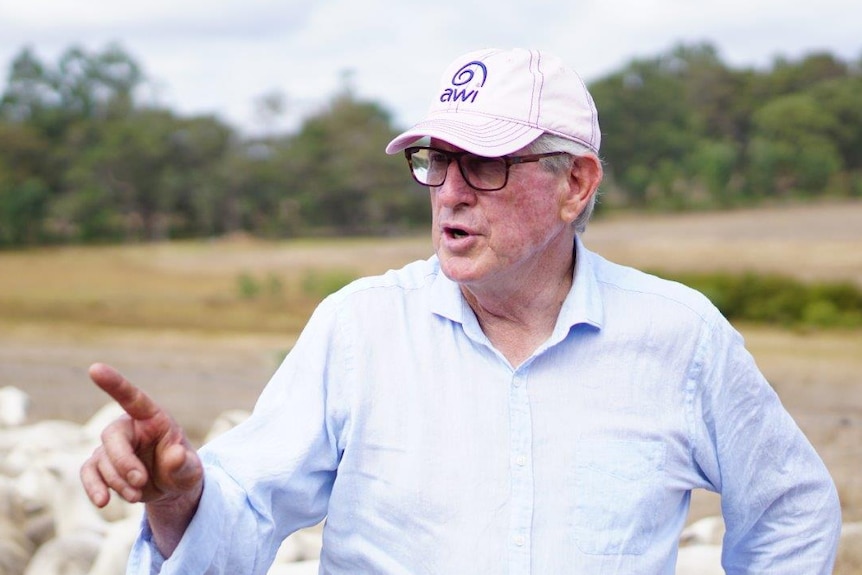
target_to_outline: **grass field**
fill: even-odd
[[[286,242],[264,242],[243,238],[106,247],[68,247],[0,253],[0,319],[167,329],[192,329],[286,333],[300,328],[321,296],[350,278],[384,271],[430,254],[430,241],[423,237],[390,239],[305,240]],[[587,244],[610,259],[646,269],[670,272],[701,271],[755,271],[780,273],[806,280],[851,280],[862,287],[862,202],[721,213],[674,216],[628,216],[596,221],[584,236]]]
[[[263,242],[240,237],[211,240],[127,246],[49,248],[0,253],[0,385],[18,385],[32,395],[34,419],[61,417],[81,422],[105,402],[86,377],[86,367],[95,360],[113,363],[172,410],[196,440],[202,437],[215,415],[228,407],[249,407],[323,294],[352,277],[384,271],[430,254],[430,240],[421,238]],[[749,270],[780,273],[806,280],[850,280],[862,286],[862,206],[862,202],[762,209],[723,213],[612,217],[594,222],[584,237],[587,245],[610,259],[640,267],[671,272]],[[862,331],[784,331],[761,326],[739,325],[753,354],[793,415],[822,455],[839,485],[847,520],[862,518]],[[700,495],[694,501],[694,517],[717,511],[717,499]]]

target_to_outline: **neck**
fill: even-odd
[[[553,332],[560,311],[572,284],[575,259],[573,250],[566,265],[559,266],[554,273],[535,273],[530,275],[528,280],[519,285],[514,290],[498,289],[474,289],[468,286],[461,287],[464,297],[473,310],[484,333],[499,351],[515,366],[527,359]]]

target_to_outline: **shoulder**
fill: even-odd
[[[403,317],[421,317],[420,311],[427,299],[425,287],[432,284],[437,275],[437,266],[433,259],[410,263],[397,270],[392,270],[380,275],[359,278],[324,298],[317,306],[302,330],[298,343],[309,343],[314,346],[328,345],[335,342],[354,342],[373,333],[386,333]]]
[[[426,260],[420,260],[409,263],[401,268],[391,270],[379,275],[362,277],[353,281],[325,298],[319,305],[315,315],[323,314],[336,316],[347,313],[351,316],[358,314],[362,315],[379,314],[404,305],[408,301],[416,301],[424,296],[439,274],[439,266],[435,256]]]
[[[686,318],[697,323],[712,325],[723,319],[718,309],[703,293],[681,283],[663,278],[629,266],[614,263],[592,252],[586,252],[585,256],[590,258],[596,281],[607,307],[622,309],[630,314],[634,312],[641,315],[671,317],[678,320]]]
[[[336,302],[341,302],[359,297],[374,297],[375,293],[391,296],[399,292],[409,292],[426,288],[433,282],[439,272],[439,265],[435,256],[426,260],[420,260],[409,263],[399,269],[391,270],[379,275],[363,277],[353,281],[327,298]]]

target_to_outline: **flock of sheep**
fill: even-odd
[[[92,452],[105,425],[119,415],[117,406],[109,403],[82,425],[58,419],[27,423],[29,397],[21,390],[9,386],[0,388],[0,575],[121,575],[125,570],[126,559],[140,526],[142,506],[128,504],[115,496],[104,510],[91,505],[80,484],[78,472],[81,464]],[[676,575],[711,575],[724,573],[720,566],[723,525],[719,517],[707,517],[688,526],[682,536]],[[320,544],[320,526],[295,533],[284,542],[268,575],[313,575],[318,573]],[[862,523],[849,523],[844,526],[835,575],[862,575]],[[224,432],[248,415],[242,411],[228,411],[214,421],[206,440]]]
[[[123,575],[126,561],[140,525],[142,506],[129,504],[114,496],[106,508],[98,509],[89,502],[80,484],[79,467],[98,445],[101,429],[119,415],[119,407],[112,403],[105,406],[83,424],[59,420],[27,421],[29,397],[17,387],[0,387],[0,575]],[[318,527],[297,532],[284,542],[268,575],[317,575],[321,541]],[[231,427],[245,414],[231,410],[216,420],[210,430],[209,439]]]

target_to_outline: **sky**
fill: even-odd
[[[479,48],[506,47],[542,48],[561,56],[589,82],[620,69],[634,58],[653,58],[681,43],[710,42],[728,67],[769,68],[777,57],[794,60],[815,51],[826,51],[848,62],[862,61],[862,4],[857,0],[820,0],[814,3],[767,0],[538,0],[515,2],[479,0],[432,2],[364,0],[89,0],[0,0],[0,88],[5,87],[11,61],[27,46],[46,64],[55,65],[60,54],[75,45],[96,53],[116,42],[141,65],[149,81],[140,98],[145,102],[167,107],[182,115],[213,114],[245,134],[291,128],[348,84],[358,97],[375,100],[391,113],[397,126],[406,127],[419,119],[429,105],[445,66],[459,54]],[[256,102],[277,93],[285,105],[281,115],[264,119]]]

